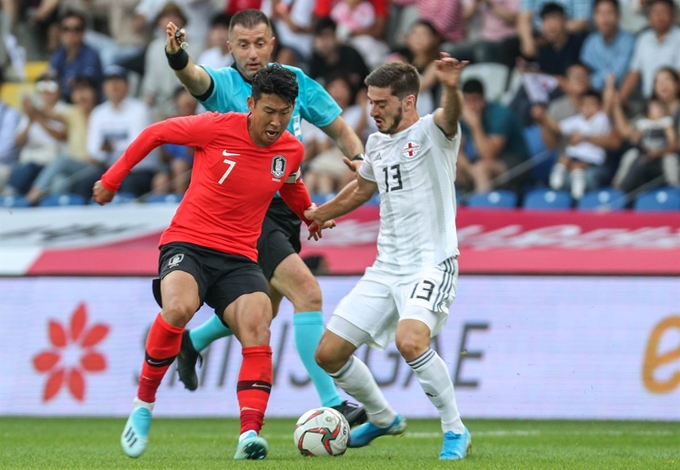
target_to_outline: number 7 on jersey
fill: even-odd
[[[235,166],[236,162],[228,159],[224,159],[223,162],[227,164],[228,166],[227,170],[225,172],[218,182],[220,184],[222,184],[231,172]]]

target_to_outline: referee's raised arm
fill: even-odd
[[[210,87],[212,78],[203,68],[196,65],[190,57],[185,48],[180,47],[186,40],[186,34],[184,29],[179,30],[174,23],[169,22],[166,28],[166,41],[165,52],[169,65],[174,71],[177,77],[192,95],[196,96],[200,96],[206,93]],[[175,35],[179,32],[178,36]]]

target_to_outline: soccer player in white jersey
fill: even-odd
[[[363,447],[379,436],[403,434],[407,422],[387,402],[367,366],[353,354],[363,343],[382,350],[394,339],[401,354],[415,373],[425,393],[440,413],[444,438],[440,459],[452,460],[465,458],[471,446],[470,433],[462,422],[456,404],[453,384],[444,361],[430,346],[430,339],[444,328],[455,293],[458,273],[458,251],[455,221],[456,207],[454,183],[460,139],[461,98],[458,86],[461,71],[468,62],[461,62],[443,53],[436,63],[436,74],[443,87],[441,106],[433,113],[420,118],[416,110],[416,98],[419,88],[418,71],[410,65],[396,62],[381,65],[366,78],[372,116],[379,131],[369,137],[364,161],[354,181],[342,190],[334,199],[305,215],[319,224],[348,213],[370,199],[377,189],[380,195],[380,224],[377,259],[354,288],[339,304],[327,326],[316,352],[316,361],[335,380],[336,384],[365,406],[369,421],[351,431],[349,447]]]

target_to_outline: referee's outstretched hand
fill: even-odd
[[[438,79],[442,84],[448,87],[456,87],[459,85],[460,75],[464,67],[469,64],[469,61],[458,61],[457,59],[450,57],[449,53],[440,52],[440,59],[435,61],[435,72]]]
[[[100,205],[104,205],[112,201],[115,195],[115,193],[107,189],[102,185],[101,180],[95,182],[93,189],[93,200]]]
[[[165,49],[168,54],[174,54],[178,52],[180,48],[180,44],[186,41],[186,33],[184,29],[179,29],[173,22],[169,22],[166,28],[166,44]],[[175,35],[179,30],[180,34],[179,43]]]

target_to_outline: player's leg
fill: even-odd
[[[381,282],[369,271],[347,296],[342,299],[329,323],[316,352],[316,359],[320,366],[333,377],[337,385],[365,406],[369,421],[351,430],[349,446],[354,447],[363,447],[374,439],[383,435],[398,435],[403,433],[407,423],[388,403],[367,366],[353,354],[360,345],[368,343],[383,349],[393,337],[395,323],[397,319],[396,306],[390,291],[389,282]]]
[[[121,439],[121,444],[128,457],[139,457],[144,451],[148,443],[148,436],[151,423],[151,415],[156,397],[156,392],[165,374],[179,352],[182,334],[185,326],[200,306],[201,302],[200,288],[196,279],[197,273],[197,261],[182,247],[171,244],[164,247],[161,252],[160,271],[160,294],[162,301],[162,310],[153,322],[148,335],[145,350],[145,358],[139,380],[138,390],[133,409],[125,426]]]
[[[270,324],[273,317],[265,280],[259,267],[254,263],[245,261],[239,267],[220,280],[219,284],[212,289],[206,300],[217,309],[224,305],[223,321],[230,326],[241,343],[243,358],[237,382],[237,396],[240,412],[240,439],[234,459],[263,459],[268,451],[268,444],[259,434],[262,426],[271,390],[273,373],[272,352],[270,345]]]
[[[449,307],[453,299],[457,277],[457,262],[451,258],[436,268],[426,271],[413,282],[405,283],[400,290],[400,301],[404,305],[396,331],[396,345],[401,354],[412,369],[425,393],[439,412],[444,436],[444,441],[440,459],[460,459],[466,456],[471,445],[470,433],[462,422],[455,398],[454,387],[444,360],[430,346],[430,338],[445,326]]]

